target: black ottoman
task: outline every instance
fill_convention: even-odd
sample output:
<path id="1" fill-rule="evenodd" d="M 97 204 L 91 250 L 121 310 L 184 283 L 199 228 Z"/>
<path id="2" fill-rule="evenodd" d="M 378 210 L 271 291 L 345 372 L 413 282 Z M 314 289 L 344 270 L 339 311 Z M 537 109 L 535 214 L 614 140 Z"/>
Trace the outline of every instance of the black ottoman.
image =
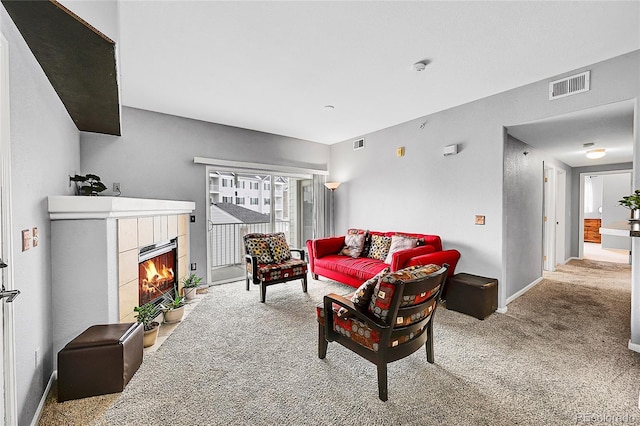
<path id="1" fill-rule="evenodd" d="M 138 323 L 123 323 L 119 324 L 97 325 L 90 327 L 66 345 L 58 354 L 58 402 L 117 392 L 121 392 L 142 363 L 143 353 L 143 325 Z"/>
<path id="2" fill-rule="evenodd" d="M 481 320 L 492 314 L 497 309 L 498 289 L 498 280 L 493 278 L 489 278 L 463 273 L 459 273 L 447 279 L 443 298 L 446 302 L 446 308 L 452 310 L 473 316 Z"/>

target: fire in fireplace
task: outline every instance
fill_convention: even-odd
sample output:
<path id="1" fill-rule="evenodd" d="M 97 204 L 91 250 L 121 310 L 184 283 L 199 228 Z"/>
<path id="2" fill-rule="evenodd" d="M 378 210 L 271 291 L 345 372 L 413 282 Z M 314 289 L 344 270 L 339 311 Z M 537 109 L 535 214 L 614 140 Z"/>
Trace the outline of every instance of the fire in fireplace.
<path id="1" fill-rule="evenodd" d="M 172 290 L 176 282 L 175 276 L 176 266 L 176 255 L 177 243 L 175 239 L 168 242 L 145 247 L 140 250 L 139 259 L 139 271 L 138 275 L 139 279 L 139 305 L 141 306 L 148 302 L 152 302 L 159 298 L 162 294 Z"/>

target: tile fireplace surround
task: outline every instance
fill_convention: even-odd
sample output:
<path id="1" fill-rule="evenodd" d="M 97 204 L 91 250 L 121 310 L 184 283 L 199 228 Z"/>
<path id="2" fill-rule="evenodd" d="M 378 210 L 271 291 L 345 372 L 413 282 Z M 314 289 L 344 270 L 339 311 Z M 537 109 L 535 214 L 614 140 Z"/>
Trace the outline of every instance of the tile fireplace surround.
<path id="1" fill-rule="evenodd" d="M 195 202 L 100 196 L 50 196 L 48 202 L 51 225 L 53 337 L 54 354 L 91 325 L 135 321 L 133 308 L 138 305 L 138 262 L 139 248 L 176 238 L 178 244 L 176 277 L 179 281 L 187 275 L 189 239 L 189 215 L 195 208 Z"/>

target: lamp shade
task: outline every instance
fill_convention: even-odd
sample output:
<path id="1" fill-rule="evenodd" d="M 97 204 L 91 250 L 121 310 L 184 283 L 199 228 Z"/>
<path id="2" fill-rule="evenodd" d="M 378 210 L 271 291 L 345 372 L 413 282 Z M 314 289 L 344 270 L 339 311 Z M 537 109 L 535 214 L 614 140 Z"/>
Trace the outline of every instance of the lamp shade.
<path id="1" fill-rule="evenodd" d="M 323 185 L 325 185 L 325 187 L 332 191 L 336 189 L 340 186 L 341 182 L 327 182 Z"/>

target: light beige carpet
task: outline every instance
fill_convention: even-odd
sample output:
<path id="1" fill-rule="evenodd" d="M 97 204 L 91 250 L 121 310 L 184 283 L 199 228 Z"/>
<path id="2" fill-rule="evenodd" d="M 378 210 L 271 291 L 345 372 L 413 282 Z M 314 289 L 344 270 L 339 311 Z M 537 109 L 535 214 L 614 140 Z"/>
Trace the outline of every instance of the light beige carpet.
<path id="1" fill-rule="evenodd" d="M 303 294 L 297 282 L 269 287 L 266 304 L 259 303 L 257 288 L 247 293 L 242 282 L 213 287 L 204 299 L 156 352 L 146 356 L 143 364 L 122 394 L 61 403 L 48 403 L 39 424 L 156 425 L 242 425 L 305 424 L 500 425 L 595 424 L 599 416 L 632 416 L 639 422 L 640 354 L 627 350 L 630 316 L 630 266 L 588 261 L 573 261 L 546 275 L 543 281 L 509 305 L 507 314 L 495 314 L 483 321 L 439 307 L 435 321 L 435 365 L 427 364 L 424 350 L 389 365 L 389 402 L 383 403 L 377 398 L 376 367 L 335 343 L 330 343 L 325 361 L 317 359 L 317 328 L 314 308 L 327 292 L 348 293 L 349 288 L 333 282 L 311 280 L 308 294 Z"/>

